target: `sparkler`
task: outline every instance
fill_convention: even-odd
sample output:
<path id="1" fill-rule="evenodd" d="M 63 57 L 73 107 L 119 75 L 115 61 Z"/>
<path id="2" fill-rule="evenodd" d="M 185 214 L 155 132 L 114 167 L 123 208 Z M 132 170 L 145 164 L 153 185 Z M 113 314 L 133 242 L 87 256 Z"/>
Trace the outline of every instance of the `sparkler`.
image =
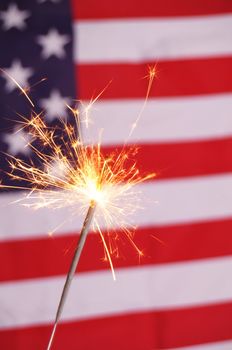
<path id="1" fill-rule="evenodd" d="M 144 253 L 137 247 L 133 240 L 134 227 L 128 221 L 128 216 L 132 215 L 139 206 L 139 195 L 134 189 L 135 185 L 152 178 L 155 174 L 141 175 L 134 160 L 128 169 L 128 161 L 135 156 L 135 148 L 125 148 L 126 142 L 120 152 L 113 152 L 106 157 L 102 152 L 100 143 L 87 145 L 83 143 L 81 132 L 81 124 L 84 118 L 84 123 L 88 128 L 89 116 L 88 112 L 90 108 L 100 95 L 100 93 L 87 107 L 82 114 L 79 110 L 66 106 L 71 110 L 75 123 L 71 123 L 61 120 L 64 135 L 58 137 L 56 132 L 58 127 L 48 128 L 44 121 L 42 112 L 38 114 L 33 111 L 30 119 L 22 117 L 21 128 L 26 128 L 32 140 L 28 145 L 43 165 L 43 168 L 39 168 L 31 161 L 27 162 L 9 155 L 9 162 L 11 169 L 9 175 L 12 179 L 26 181 L 29 185 L 24 187 L 16 186 L 18 188 L 30 190 L 21 200 L 23 205 L 37 209 L 43 207 L 50 207 L 55 209 L 70 207 L 70 218 L 79 214 L 86 215 L 79 239 L 65 282 L 57 310 L 54 324 L 47 350 L 51 348 L 55 333 L 82 250 L 88 233 L 91 228 L 99 233 L 103 243 L 105 257 L 109 262 L 114 280 L 115 276 L 111 257 L 118 254 L 117 242 L 119 233 L 112 231 L 112 228 L 118 227 L 136 250 L 140 257 Z M 140 118 L 146 104 L 155 74 L 155 67 L 149 69 L 149 76 L 148 87 L 145 101 L 138 116 L 129 133 L 131 135 Z M 14 79 L 7 74 L 8 78 L 12 79 L 34 108 L 34 105 L 27 93 Z M 106 228 L 105 233 L 102 232 L 102 225 Z M 39 146 L 34 145 L 35 139 Z M 1 187 L 13 187 L 1 185 Z"/>
<path id="2" fill-rule="evenodd" d="M 90 228 L 91 223 L 93 219 L 96 204 L 93 200 L 90 205 L 84 221 L 84 222 L 80 236 L 80 238 L 73 257 L 65 282 L 60 300 L 57 310 L 57 311 L 53 328 L 48 345 L 47 350 L 49 350 L 51 347 L 57 326 L 60 319 L 65 302 L 67 298 L 68 292 L 71 285 L 72 280 L 74 276 L 76 269 L 78 263 L 85 243 L 86 238 Z"/>

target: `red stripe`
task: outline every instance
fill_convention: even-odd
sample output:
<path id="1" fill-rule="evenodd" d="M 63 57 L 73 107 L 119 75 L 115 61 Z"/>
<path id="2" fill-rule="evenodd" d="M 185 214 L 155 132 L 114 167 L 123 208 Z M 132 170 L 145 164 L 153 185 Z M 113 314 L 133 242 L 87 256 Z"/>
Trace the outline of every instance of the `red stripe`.
<path id="1" fill-rule="evenodd" d="M 136 232 L 135 239 L 136 244 L 143 249 L 145 256 L 139 261 L 135 251 L 129 244 L 125 244 L 125 240 L 119 242 L 121 257 L 113 260 L 115 267 L 126 267 L 142 265 L 166 263 L 221 256 L 232 255 L 232 220 L 219 221 L 166 227 L 154 227 L 140 229 Z M 0 245 L 0 264 L 5 267 L 0 269 L 0 280 L 5 281 L 67 274 L 68 269 L 73 252 L 78 236 L 74 234 L 69 236 L 19 241 L 2 242 Z M 102 261 L 103 251 L 99 236 L 95 234 L 90 234 L 83 252 L 78 269 L 80 272 L 98 270 L 109 269 L 108 263 Z M 157 241 L 154 237 L 164 242 L 164 245 Z"/>
<path id="2" fill-rule="evenodd" d="M 136 161 L 138 167 L 142 172 L 147 173 L 155 172 L 157 175 L 157 179 L 161 179 L 213 174 L 231 172 L 232 168 L 231 156 L 232 150 L 232 138 L 227 138 L 223 139 L 193 142 L 169 143 L 161 144 L 141 144 L 135 156 L 135 159 L 127 162 L 126 167 L 130 168 L 133 161 Z M 104 147 L 102 152 L 106 155 L 115 152 L 115 148 L 120 152 L 120 146 L 112 146 L 108 147 Z"/>
<path id="3" fill-rule="evenodd" d="M 225 303 L 225 304 L 176 310 L 168 310 L 157 312 L 151 312 L 120 316 L 89 320 L 78 322 L 63 323 L 58 326 L 53 348 L 57 350 L 63 350 L 65 343 L 65 348 L 71 350 L 81 349 L 90 350 L 97 349 L 126 350 L 130 349 L 137 350 L 166 349 L 172 347 L 176 347 L 232 339 L 231 329 L 232 307 L 232 303 Z M 14 330 L 0 331 L 0 343 L 2 349 L 27 350 L 35 349 L 42 350 L 46 348 L 51 330 L 51 326 L 39 326 Z"/>
<path id="4" fill-rule="evenodd" d="M 232 10 L 232 5 L 231 1 L 225 0 L 196 0 L 192 1 L 180 0 L 143 0 L 142 2 L 139 0 L 126 0 L 128 1 L 121 0 L 113 1 L 103 0 L 99 1 L 85 0 L 72 0 L 73 15 L 74 19 L 88 19 L 119 18 L 142 17 L 156 17 L 179 16 L 205 15 L 210 14 L 215 14 L 231 12 Z"/>
<path id="5" fill-rule="evenodd" d="M 223 58 L 197 59 L 166 61 L 158 62 L 157 68 L 158 70 L 158 78 L 154 83 L 150 93 L 150 97 L 164 97 L 205 94 L 224 92 L 232 92 L 232 57 L 225 57 Z M 78 97 L 81 99 L 89 99 L 101 91 L 106 86 L 109 81 L 114 80 L 101 97 L 101 99 L 128 98 L 145 98 L 147 87 L 147 79 L 142 79 L 147 73 L 147 66 L 155 63 L 153 61 L 141 64 L 82 64 L 76 65 L 76 78 L 78 86 Z"/>

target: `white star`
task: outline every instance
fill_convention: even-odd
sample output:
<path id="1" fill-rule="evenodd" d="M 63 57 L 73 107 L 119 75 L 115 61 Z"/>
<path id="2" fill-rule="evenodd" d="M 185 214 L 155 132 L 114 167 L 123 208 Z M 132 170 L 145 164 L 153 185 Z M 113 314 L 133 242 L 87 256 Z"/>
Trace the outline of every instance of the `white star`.
<path id="1" fill-rule="evenodd" d="M 47 118 L 49 122 L 58 117 L 65 118 L 67 115 L 67 109 L 66 104 L 70 104 L 70 98 L 66 97 L 62 97 L 58 90 L 53 90 L 50 95 L 49 98 L 41 99 L 40 102 L 41 107 L 46 110 L 46 118 Z"/>
<path id="2" fill-rule="evenodd" d="M 23 129 L 15 128 L 13 133 L 11 133 L 4 135 L 3 140 L 4 142 L 8 144 L 8 150 L 9 154 L 14 156 L 20 153 L 27 155 L 29 155 L 30 151 L 31 151 L 29 146 L 27 145 L 29 144 L 31 140 L 31 136 L 26 132 Z"/>
<path id="3" fill-rule="evenodd" d="M 26 25 L 25 21 L 29 16 L 30 18 L 30 12 L 25 10 L 20 10 L 14 2 L 12 5 L 11 3 L 6 11 L 4 11 L 0 12 L 0 18 L 2 19 L 3 23 L 3 28 L 4 30 L 8 30 L 12 28 L 16 28 L 20 30 L 21 30 L 25 29 Z"/>
<path id="4" fill-rule="evenodd" d="M 4 71 L 9 74 L 12 78 L 16 80 L 19 85 L 23 88 L 25 88 L 29 86 L 28 80 L 33 73 L 33 70 L 30 68 L 23 67 L 20 61 L 18 60 L 14 60 L 10 68 L 5 68 Z M 14 81 L 5 75 L 2 76 L 6 79 L 6 89 L 10 92 L 17 88 L 16 83 L 15 85 Z"/>
<path id="5" fill-rule="evenodd" d="M 37 41 L 42 47 L 42 52 L 41 54 L 44 59 L 46 59 L 52 56 L 55 56 L 59 58 L 64 58 L 66 54 L 65 51 L 64 47 L 70 40 L 69 36 L 60 34 L 59 33 L 56 29 L 50 29 L 50 30 L 47 35 L 40 35 L 37 40 Z"/>

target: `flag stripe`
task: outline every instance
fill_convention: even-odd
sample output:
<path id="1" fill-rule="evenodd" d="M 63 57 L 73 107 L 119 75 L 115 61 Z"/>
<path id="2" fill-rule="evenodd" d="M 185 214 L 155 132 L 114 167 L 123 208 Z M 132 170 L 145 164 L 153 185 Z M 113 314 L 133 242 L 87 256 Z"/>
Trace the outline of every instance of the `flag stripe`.
<path id="1" fill-rule="evenodd" d="M 232 150 L 232 138 L 227 139 L 217 140 L 187 143 L 185 142 L 180 143 L 139 145 L 139 149 L 135 156 L 128 161 L 126 165 L 126 169 L 129 169 L 135 160 L 138 167 L 142 173 L 146 173 L 155 172 L 157 175 L 157 179 L 171 178 L 213 174 L 231 172 L 232 170 L 231 154 Z M 103 154 L 109 154 L 117 149 L 118 154 L 121 151 L 119 146 L 103 147 Z"/>
<path id="2" fill-rule="evenodd" d="M 128 141 L 130 143 L 165 143 L 169 144 L 173 142 L 203 140 L 227 137 L 232 135 L 231 111 L 232 109 L 232 94 L 229 93 L 225 94 L 216 94 L 191 97 L 161 98 L 150 98 L 147 102 L 141 118 L 137 126 L 134 130 Z M 96 126 L 100 126 L 104 130 L 101 139 L 103 145 L 122 144 L 128 139 L 129 132 L 132 125 L 135 121 L 144 103 L 144 98 L 140 99 L 130 99 L 122 100 L 118 99 L 110 100 L 98 100 L 89 111 L 89 116 L 92 121 L 89 125 L 88 130 L 83 129 L 83 136 L 85 140 L 91 140 L 96 144 L 99 140 L 99 132 Z M 89 106 L 87 101 L 83 101 L 83 108 Z M 160 82 L 160 79 L 155 83 L 157 88 Z"/>
<path id="3" fill-rule="evenodd" d="M 154 18 L 140 19 L 130 19 L 104 20 L 90 21 L 86 20 L 74 22 L 74 38 L 76 38 L 76 43 L 74 40 L 74 58 L 76 62 L 87 64 L 94 63 L 127 63 L 155 60 L 159 60 L 208 57 L 213 56 L 227 56 L 232 54 L 232 44 L 230 33 L 232 30 L 232 14 L 225 15 L 192 17 L 152 19 Z"/>
<path id="4" fill-rule="evenodd" d="M 141 348 L 146 349 L 168 349 L 181 346 L 231 339 L 231 331 L 230 322 L 227 322 L 224 327 L 220 327 L 222 320 L 230 320 L 232 316 L 232 303 L 222 304 L 191 308 L 187 308 L 176 310 L 167 310 L 136 313 L 96 319 L 68 322 L 64 322 L 59 325 L 58 331 L 54 340 L 54 348 L 58 350 L 63 350 L 64 345 L 70 350 L 76 350 L 77 343 L 80 348 L 87 350 L 92 350 L 92 344 L 98 344 L 99 348 L 104 349 L 109 348 L 113 350 L 126 349 L 141 350 Z M 51 325 L 37 325 L 39 326 L 0 331 L 0 341 L 4 349 L 13 349 L 17 346 L 17 350 L 29 350 L 33 348 L 36 343 L 36 350 L 42 350 L 47 344 L 51 330 Z M 195 349 L 219 350 L 216 342 L 214 347 L 210 348 L 210 344 L 201 345 Z M 220 350 L 232 349 L 224 344 L 232 344 L 229 341 L 224 343 L 219 342 Z M 165 323 L 165 333 L 159 325 Z"/>
<path id="5" fill-rule="evenodd" d="M 133 0 L 126 0 L 128 1 L 118 0 L 115 4 L 115 2 L 110 3 L 106 0 L 102 0 L 100 7 L 98 3 L 89 0 L 72 0 L 73 15 L 74 19 L 95 19 L 110 18 L 149 17 L 189 16 L 232 12 L 232 5 L 230 1 L 226 0 L 203 0 L 205 1 L 197 0 L 192 1 L 178 0 L 168 1 L 160 0 L 156 1 L 154 5 L 154 0 L 146 0 L 141 4 L 140 2 Z"/>
<path id="6" fill-rule="evenodd" d="M 141 195 L 142 205 L 144 209 L 137 212 L 131 220 L 135 225 L 144 226 L 167 225 L 179 223 L 195 222 L 199 221 L 208 220 L 224 219 L 232 216 L 232 193 L 227 189 L 232 187 L 232 174 L 224 175 L 197 177 L 186 179 L 154 181 L 143 184 L 137 186 L 137 190 Z M 22 193 L 14 193 L 1 196 L 0 201 L 1 213 L 2 217 L 1 222 L 0 240 L 22 239 L 25 238 L 42 236 L 61 223 L 69 218 L 73 219 L 68 209 L 53 210 L 45 208 L 35 211 L 25 207 L 17 203 L 9 205 L 9 203 L 16 201 L 22 198 Z M 77 232 L 81 227 L 83 219 L 76 215 L 75 220 L 69 221 L 62 227 L 57 229 L 57 233 Z M 8 220 L 8 215 L 21 218 L 20 223 L 13 220 Z M 27 220 L 29 214 L 31 221 Z M 104 231 L 104 224 L 102 228 Z"/>
<path id="7" fill-rule="evenodd" d="M 185 347 L 186 346 L 179 348 L 173 348 L 173 350 L 175 349 L 176 350 L 219 350 L 217 349 L 224 350 L 231 350 L 232 346 L 232 341 L 220 341 L 222 342 L 217 342 L 197 345 L 193 345 Z"/>
<path id="8" fill-rule="evenodd" d="M 158 62 L 158 80 L 154 83 L 150 93 L 150 97 L 169 97 L 207 94 L 228 92 L 232 92 L 232 57 L 209 58 L 189 60 L 162 61 Z M 81 100 L 90 99 L 95 96 L 112 80 L 112 84 L 106 89 L 101 97 L 102 100 L 106 99 L 145 98 L 147 87 L 147 79 L 142 79 L 146 74 L 148 65 L 153 65 L 155 61 L 135 64 L 84 64 L 76 65 L 76 78 L 79 84 L 79 97 Z"/>
<path id="9" fill-rule="evenodd" d="M 232 264 L 232 256 L 198 261 L 152 266 L 144 266 L 133 268 L 116 269 L 117 278 L 116 283 L 113 279 L 110 271 L 103 271 L 80 274 L 74 278 L 63 314 L 63 320 L 67 320 L 92 318 L 143 311 L 190 307 L 215 304 L 232 301 L 232 285 L 223 277 L 231 272 Z M 29 280 L 21 282 L 6 282 L 1 284 L 0 291 L 3 308 L 1 312 L 0 328 L 4 329 L 52 322 L 64 282 L 64 276 Z M 17 302 L 26 298 L 27 304 Z"/>
<path id="10" fill-rule="evenodd" d="M 115 268 L 156 264 L 190 260 L 221 256 L 232 255 L 232 220 L 223 220 L 193 224 L 162 227 L 139 228 L 136 232 L 134 240 L 137 245 L 144 253 L 144 257 L 139 259 L 136 252 L 133 248 L 129 249 L 130 243 L 125 240 L 123 236 L 118 243 L 120 258 L 113 258 L 113 264 Z M 67 272 L 73 253 L 75 245 L 79 237 L 78 233 L 64 236 L 51 238 L 47 237 L 37 239 L 20 241 L 2 242 L 0 248 L 1 263 L 4 268 L 0 270 L 0 281 L 20 280 L 25 279 L 61 275 Z M 78 273 L 89 271 L 93 271 L 109 269 L 109 264 L 102 259 L 104 256 L 103 247 L 98 235 L 94 234 L 89 234 L 78 268 Z M 41 252 L 43 252 L 43 257 L 41 260 Z"/>

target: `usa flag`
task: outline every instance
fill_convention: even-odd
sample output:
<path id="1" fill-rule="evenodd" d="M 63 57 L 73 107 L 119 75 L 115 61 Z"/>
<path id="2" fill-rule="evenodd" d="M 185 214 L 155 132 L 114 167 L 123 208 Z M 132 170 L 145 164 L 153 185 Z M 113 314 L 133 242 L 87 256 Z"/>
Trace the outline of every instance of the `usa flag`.
<path id="1" fill-rule="evenodd" d="M 73 99 L 80 99 L 85 102 L 104 88 L 108 82 L 113 81 L 93 108 L 94 124 L 104 128 L 103 146 L 105 153 L 122 145 L 146 95 L 147 81 L 144 77 L 148 66 L 157 63 L 158 77 L 153 87 L 141 120 L 129 142 L 139 146 L 138 165 L 144 172 L 157 172 L 157 177 L 141 187 L 144 196 L 152 199 L 152 204 L 136 214 L 136 242 L 146 255 L 139 261 L 134 251 L 125 245 L 120 257 L 114 260 L 117 282 L 113 281 L 108 265 L 102 260 L 103 250 L 97 235 L 90 232 L 54 342 L 54 349 L 150 350 L 159 349 L 226 350 L 232 348 L 232 112 L 232 0 L 120 0 L 116 1 L 98 0 L 0 0 L 0 66 L 24 87 L 31 86 L 30 95 L 36 103 L 37 108 L 45 111 L 47 124 L 54 127 L 60 118 L 69 118 L 64 105 Z M 46 209 L 32 211 L 15 203 L 22 195 L 20 191 L 2 191 L 0 195 L 0 350 L 41 350 L 46 348 L 64 280 L 81 227 L 81 221 L 75 220 L 58 229 L 53 238 L 48 237 L 47 232 L 67 217 L 66 210 L 53 211 Z M 0 78 L 0 114 L 1 180 L 6 184 L 14 185 L 5 174 L 8 170 L 5 152 L 26 160 L 34 157 L 26 145 L 30 138 L 24 130 L 18 130 L 17 120 L 23 115 L 29 115 L 30 108 L 13 83 L 4 73 Z M 46 77 L 46 82 L 36 83 Z"/>

